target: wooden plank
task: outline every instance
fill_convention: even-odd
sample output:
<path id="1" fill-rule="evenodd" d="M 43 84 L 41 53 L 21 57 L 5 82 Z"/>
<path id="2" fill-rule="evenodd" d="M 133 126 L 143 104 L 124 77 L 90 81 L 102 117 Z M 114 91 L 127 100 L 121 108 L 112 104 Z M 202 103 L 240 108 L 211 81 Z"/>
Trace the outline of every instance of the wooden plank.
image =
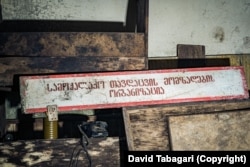
<path id="1" fill-rule="evenodd" d="M 197 115 L 177 116 L 173 116 L 169 117 L 169 125 L 171 140 L 172 148 L 174 151 L 181 150 L 214 150 L 229 150 L 233 151 L 240 150 L 250 150 L 250 110 L 246 110 L 244 111 L 231 112 L 208 114 Z"/>
<path id="2" fill-rule="evenodd" d="M 65 57 L 80 56 L 96 56 L 119 57 L 145 57 L 146 52 L 145 49 L 144 33 L 103 33 L 71 32 L 24 32 L 14 33 L 8 32 L 10 33 L 0 33 L 0 55 L 3 56 L 61 56 Z"/>
<path id="3" fill-rule="evenodd" d="M 178 66 L 178 68 L 187 68 L 200 67 L 204 67 L 206 66 L 206 62 L 204 58 L 205 58 L 205 46 L 201 45 L 190 45 L 178 44 L 177 47 Z"/>
<path id="4" fill-rule="evenodd" d="M 159 69 L 171 69 L 180 68 L 184 66 L 199 67 L 217 67 L 226 66 L 230 66 L 230 59 L 228 58 L 212 57 L 214 58 L 209 57 L 204 59 L 175 59 L 175 57 L 174 57 L 170 59 L 161 59 L 149 60 L 149 65 L 148 65 L 150 70 Z M 182 66 L 181 64 L 182 62 Z"/>
<path id="5" fill-rule="evenodd" d="M 96 57 L 92 56 L 86 57 L 87 56 L 83 57 L 0 57 L 0 86 L 9 86 L 18 84 L 20 83 L 16 83 L 16 77 L 20 75 L 44 74 L 59 73 L 73 73 L 83 72 L 106 71 L 112 71 L 135 70 L 142 70 L 146 69 L 147 59 L 144 57 Z"/>
<path id="6" fill-rule="evenodd" d="M 129 150 L 170 150 L 171 148 L 169 137 L 168 121 L 167 117 L 174 116 L 188 115 L 197 114 L 213 113 L 231 111 L 239 112 L 237 110 L 250 109 L 250 99 L 245 100 L 236 100 L 201 102 L 182 103 L 176 104 L 155 105 L 151 106 L 142 106 L 124 107 L 123 110 L 125 130 L 127 138 L 128 146 Z"/>
<path id="7" fill-rule="evenodd" d="M 203 45 L 192 45 L 178 44 L 177 47 L 177 57 L 181 59 L 200 58 L 205 58 L 205 46 Z"/>
<path id="8" fill-rule="evenodd" d="M 125 26 L 123 23 L 117 22 L 104 22 L 82 21 L 69 21 L 47 20 L 6 20 L 1 23 L 0 28 L 0 32 L 103 32 L 111 32 L 122 33 L 120 32 L 129 33 L 127 32 L 135 33 L 135 23 L 132 18 L 135 18 L 136 13 L 133 10 L 132 13 L 129 11 L 127 12 L 130 12 L 131 17 L 130 19 L 127 20 Z"/>
<path id="9" fill-rule="evenodd" d="M 33 140 L 23 141 L 23 140 L 12 142 L 0 143 L 0 166 L 11 166 L 15 167 L 36 166 L 57 166 L 68 167 L 70 163 L 71 157 L 75 147 L 78 146 L 77 149 L 82 149 L 79 143 L 79 139 L 68 139 L 46 140 Z M 109 137 L 107 138 L 90 138 L 87 148 L 92 160 L 92 166 L 106 166 L 115 167 L 120 166 L 120 156 L 119 139 L 115 137 Z M 85 166 L 89 163 L 83 151 L 82 151 L 79 157 L 78 166 Z"/>
<path id="10" fill-rule="evenodd" d="M 26 113 L 45 112 L 48 105 L 57 105 L 60 111 L 67 111 L 83 109 L 109 108 L 140 105 L 147 105 L 185 102 L 196 101 L 210 101 L 226 99 L 243 99 L 249 97 L 242 67 L 215 67 L 210 68 L 197 68 L 189 69 L 167 70 L 134 71 L 118 72 L 95 73 L 81 74 L 31 76 L 20 76 L 20 92 L 22 100 L 23 111 Z"/>
<path id="11" fill-rule="evenodd" d="M 147 0 L 138 0 L 137 3 L 138 3 L 137 6 L 137 11 L 138 9 L 137 16 L 137 31 L 143 33 L 145 33 L 147 37 L 148 33 L 148 15 L 149 17 L 148 9 L 149 1 Z"/>
<path id="12" fill-rule="evenodd" d="M 250 99 L 245 99 L 247 100 L 228 100 L 204 102 L 194 102 L 175 104 L 170 104 L 146 106 L 140 106 L 124 107 L 124 109 L 130 113 L 130 117 L 129 117 L 131 122 L 140 121 L 145 121 L 146 118 L 136 116 L 139 115 L 145 115 L 145 116 L 152 113 L 157 114 L 162 114 L 167 116 L 178 115 L 197 114 L 212 113 L 217 112 L 230 111 L 246 109 L 250 108 Z"/>
<path id="13" fill-rule="evenodd" d="M 148 109 L 144 108 L 143 113 L 138 114 L 134 118 L 134 120 L 138 117 L 142 118 L 132 122 L 131 117 L 131 112 L 134 112 L 126 108 L 123 108 L 123 114 L 125 129 L 127 140 L 128 145 L 128 149 L 132 151 L 165 151 L 170 150 L 169 139 L 169 135 L 167 129 L 168 125 L 167 122 L 167 117 L 163 117 L 164 115 L 158 113 L 154 113 L 154 111 L 149 111 Z"/>
<path id="14" fill-rule="evenodd" d="M 244 55 L 240 56 L 241 58 L 241 63 L 243 67 L 244 65 L 244 70 L 246 75 L 246 79 L 249 90 L 250 88 L 250 56 L 248 55 Z"/>

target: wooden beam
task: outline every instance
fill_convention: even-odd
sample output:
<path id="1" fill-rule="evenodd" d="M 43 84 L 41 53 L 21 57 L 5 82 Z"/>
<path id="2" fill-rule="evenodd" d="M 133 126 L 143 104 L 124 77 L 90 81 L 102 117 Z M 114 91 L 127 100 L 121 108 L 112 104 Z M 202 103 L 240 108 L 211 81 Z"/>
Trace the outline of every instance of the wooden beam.
<path id="1" fill-rule="evenodd" d="M 24 32 L 14 33 L 9 33 L 0 33 L 0 56 L 63 56 L 67 57 L 80 56 L 98 56 L 121 57 L 145 57 L 146 52 L 145 49 L 144 33 L 97 33 L 75 32 Z"/>
<path id="2" fill-rule="evenodd" d="M 130 111 L 128 108 L 123 108 L 123 115 L 126 135 L 127 139 L 128 149 L 131 151 L 163 151 L 170 150 L 169 139 L 169 134 L 167 130 L 165 129 L 168 129 L 167 118 L 168 117 L 164 117 L 164 114 L 159 113 L 155 113 L 152 110 L 144 108 L 143 113 L 140 113 L 136 114 L 134 118 L 130 115 L 134 112 L 137 112 L 137 110 Z M 137 118 L 139 119 L 135 121 L 136 117 Z M 130 120 L 133 119 L 135 120 Z"/>
<path id="3" fill-rule="evenodd" d="M 210 113 L 227 111 L 231 111 L 245 109 L 249 109 L 250 107 L 250 99 L 245 99 L 247 100 L 224 100 L 220 101 L 202 102 L 178 103 L 180 104 L 174 104 L 157 105 L 151 106 L 140 106 L 128 107 L 124 108 L 124 110 L 129 111 L 131 121 L 135 121 L 133 118 L 133 114 L 137 115 L 138 114 L 143 114 L 144 116 L 148 113 L 149 115 L 151 111 L 153 114 L 160 113 L 166 115 L 166 116 L 179 115 L 199 114 Z M 140 120 L 145 120 L 145 118 L 141 117 Z M 138 118 L 135 119 L 138 120 Z"/>
<path id="4" fill-rule="evenodd" d="M 204 57 L 205 59 L 205 46 L 201 45 L 190 45 L 178 44 L 177 47 L 177 55 L 179 60 L 178 61 L 178 68 L 185 68 L 200 67 L 204 67 L 206 66 L 205 62 L 206 64 Z"/>
<path id="5" fill-rule="evenodd" d="M 145 44 L 144 42 L 145 57 L 149 58 L 148 57 L 148 35 L 149 19 L 149 0 L 138 0 L 137 3 L 138 8 L 137 9 L 137 32 L 142 33 L 144 33 L 144 38 Z M 148 65 L 147 68 L 148 70 Z"/>
<path id="6" fill-rule="evenodd" d="M 102 57 L 89 56 L 79 57 L 73 57 L 0 57 L 0 86 L 9 86 L 20 83 L 15 83 L 18 76 L 26 74 L 30 75 L 34 74 L 39 75 L 37 74 L 66 73 L 92 72 L 99 71 L 112 71 L 135 70 L 142 70 L 146 69 L 145 64 L 148 64 L 145 57 Z"/>
<path id="7" fill-rule="evenodd" d="M 201 45 L 190 45 L 178 44 L 177 47 L 177 54 L 178 58 L 185 59 L 190 58 L 188 59 L 195 58 L 205 58 L 205 46 Z"/>
<path id="8" fill-rule="evenodd" d="M 149 12 L 148 14 L 149 1 L 147 0 L 137 0 L 137 11 L 138 9 L 137 16 L 137 30 L 138 32 L 148 34 L 148 16 Z"/>

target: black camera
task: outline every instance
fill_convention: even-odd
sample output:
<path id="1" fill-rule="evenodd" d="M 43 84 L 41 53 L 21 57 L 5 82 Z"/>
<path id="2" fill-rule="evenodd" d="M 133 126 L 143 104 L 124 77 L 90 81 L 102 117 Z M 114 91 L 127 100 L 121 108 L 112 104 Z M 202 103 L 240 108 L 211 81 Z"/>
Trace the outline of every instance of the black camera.
<path id="1" fill-rule="evenodd" d="M 107 127 L 108 129 L 108 124 L 106 122 L 100 121 L 96 121 L 92 122 L 83 122 L 80 127 L 81 127 L 82 131 L 90 138 L 90 137 L 97 138 L 104 137 L 108 137 L 108 132 Z"/>

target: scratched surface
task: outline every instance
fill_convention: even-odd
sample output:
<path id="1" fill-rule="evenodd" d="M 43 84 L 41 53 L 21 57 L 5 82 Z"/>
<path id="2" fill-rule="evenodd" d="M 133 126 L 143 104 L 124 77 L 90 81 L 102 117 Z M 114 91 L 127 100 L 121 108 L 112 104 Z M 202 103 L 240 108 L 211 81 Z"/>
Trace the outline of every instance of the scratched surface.
<path id="1" fill-rule="evenodd" d="M 0 166 L 13 167 L 39 166 L 57 166 L 68 167 L 70 163 L 72 153 L 74 149 L 78 144 L 79 147 L 79 139 L 66 139 L 48 140 L 40 140 L 20 141 L 0 143 Z M 87 148 L 92 160 L 92 166 L 108 166 L 115 167 L 119 166 L 120 162 L 119 143 L 119 138 L 98 138 L 90 139 L 90 142 Z M 83 165 L 89 164 L 83 152 L 80 153 L 78 165 Z"/>
<path id="2" fill-rule="evenodd" d="M 199 115 L 179 116 L 177 117 L 173 116 L 169 118 L 170 133 L 172 146 L 173 150 L 250 150 L 250 110 L 243 110 L 245 111 L 228 112 L 224 113 L 208 114 Z"/>
<path id="3" fill-rule="evenodd" d="M 89 109 L 115 107 L 120 107 L 136 105 L 174 103 L 196 101 L 205 101 L 240 98 L 238 99 L 248 98 L 247 86 L 246 85 L 244 75 L 241 67 L 220 67 L 215 68 L 199 68 L 189 69 L 169 70 L 126 72 L 100 73 L 61 75 L 39 76 L 38 77 L 26 76 L 20 77 L 20 87 L 23 110 L 27 113 L 34 112 L 45 112 L 47 105 L 58 105 L 60 111 L 80 109 Z"/>

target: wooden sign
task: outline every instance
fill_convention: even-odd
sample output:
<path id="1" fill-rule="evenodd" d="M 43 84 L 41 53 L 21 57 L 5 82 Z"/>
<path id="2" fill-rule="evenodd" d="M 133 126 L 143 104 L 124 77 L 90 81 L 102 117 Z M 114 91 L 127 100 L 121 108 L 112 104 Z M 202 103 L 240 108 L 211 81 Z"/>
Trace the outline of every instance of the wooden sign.
<path id="1" fill-rule="evenodd" d="M 244 74 L 243 67 L 211 67 L 207 68 L 194 68 L 182 69 L 160 70 L 135 71 L 117 72 L 94 73 L 74 74 L 47 75 L 45 76 L 24 76 L 20 77 L 20 81 L 21 101 L 24 113 L 28 113 L 45 112 L 48 105 L 57 105 L 59 111 L 67 111 L 85 109 L 110 108 L 118 108 L 127 106 L 146 105 L 200 101 L 208 101 L 228 99 L 243 99 L 249 97 L 248 90 Z"/>

